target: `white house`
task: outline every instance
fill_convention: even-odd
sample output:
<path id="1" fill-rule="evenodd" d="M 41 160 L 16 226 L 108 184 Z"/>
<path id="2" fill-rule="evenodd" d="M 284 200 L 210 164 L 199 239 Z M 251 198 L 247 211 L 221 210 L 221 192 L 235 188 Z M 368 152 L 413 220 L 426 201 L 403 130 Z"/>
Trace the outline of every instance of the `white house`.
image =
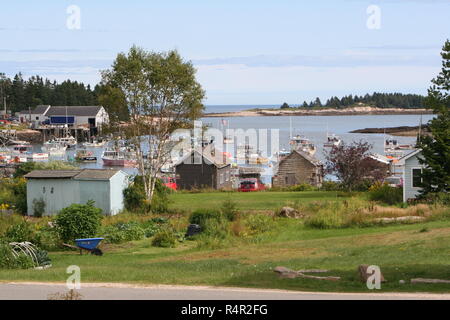
<path id="1" fill-rule="evenodd" d="M 421 185 L 422 181 L 421 177 L 421 173 L 425 165 L 419 163 L 418 157 L 420 157 L 422 150 L 418 149 L 406 155 L 399 160 L 403 165 L 403 201 L 406 202 L 410 199 L 414 199 L 418 196 L 421 189 Z"/>
<path id="2" fill-rule="evenodd" d="M 52 215 L 57 214 L 60 210 L 73 204 L 86 204 L 90 199 L 95 202 L 94 206 L 101 209 L 105 215 L 114 215 L 120 212 L 124 206 L 123 190 L 128 186 L 128 175 L 120 170 L 94 169 L 83 169 L 79 170 L 35 170 L 24 176 L 27 180 L 27 196 L 28 216 L 34 215 L 36 203 L 41 202 L 45 203 L 44 215 Z"/>
<path id="3" fill-rule="evenodd" d="M 109 122 L 109 116 L 103 106 L 59 106 L 41 105 L 30 111 L 22 111 L 20 117 L 22 122 L 25 121 L 29 121 L 36 124 L 40 124 L 46 121 L 50 124 L 60 125 L 65 124 L 76 126 L 101 127 L 104 124 Z"/>

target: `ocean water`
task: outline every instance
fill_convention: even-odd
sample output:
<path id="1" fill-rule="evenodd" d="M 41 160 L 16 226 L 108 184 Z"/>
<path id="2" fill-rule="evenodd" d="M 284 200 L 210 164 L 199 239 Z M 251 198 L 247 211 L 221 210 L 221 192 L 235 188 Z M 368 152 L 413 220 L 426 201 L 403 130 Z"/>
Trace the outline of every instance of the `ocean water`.
<path id="1" fill-rule="evenodd" d="M 268 137 L 266 141 L 270 148 L 272 144 L 270 137 L 271 130 L 278 130 L 279 141 L 273 141 L 278 145 L 278 149 L 289 149 L 290 131 L 292 122 L 292 135 L 300 134 L 311 140 L 317 147 L 316 158 L 324 161 L 326 149 L 322 147 L 326 139 L 327 132 L 336 134 L 346 143 L 362 140 L 370 143 L 373 147 L 372 152 L 383 154 L 384 139 L 389 135 L 379 134 L 361 134 L 349 133 L 355 129 L 404 126 L 415 126 L 420 124 L 421 115 L 356 115 L 354 116 L 289 116 L 270 117 L 266 116 L 258 117 L 201 118 L 203 123 L 222 131 L 227 128 L 232 129 L 254 130 L 267 129 Z M 103 150 L 99 148 L 92 148 L 93 153 L 97 156 L 97 163 L 88 163 L 79 165 L 84 168 L 103 168 L 101 156 Z M 231 106 L 233 110 L 226 106 L 209 106 L 211 112 L 237 111 L 244 110 L 245 106 Z M 401 145 L 415 143 L 416 137 L 395 137 Z M 271 168 L 267 168 L 263 174 L 263 182 L 269 182 L 273 173 Z M 227 152 L 235 153 L 234 144 L 224 145 Z M 433 115 L 422 115 L 423 125 L 432 119 Z M 130 174 L 135 174 L 137 169 L 131 168 L 120 168 Z M 65 159 L 73 159 L 75 151 L 69 150 Z M 33 150 L 40 153 L 41 145 L 35 145 Z M 258 141 L 256 148 L 261 150 L 262 141 Z M 249 109 L 256 106 L 248 106 Z"/>

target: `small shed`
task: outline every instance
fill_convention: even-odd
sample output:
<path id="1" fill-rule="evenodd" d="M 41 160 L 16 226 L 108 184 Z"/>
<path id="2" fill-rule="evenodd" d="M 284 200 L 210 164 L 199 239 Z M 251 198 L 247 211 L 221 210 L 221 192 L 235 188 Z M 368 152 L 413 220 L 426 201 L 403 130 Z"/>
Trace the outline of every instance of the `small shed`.
<path id="1" fill-rule="evenodd" d="M 281 159 L 276 170 L 276 174 L 272 179 L 272 187 L 285 187 L 292 186 L 304 183 L 310 184 L 314 186 L 320 187 L 322 184 L 324 174 L 323 165 L 319 160 L 304 152 L 299 150 L 294 150 L 288 155 Z"/>
<path id="2" fill-rule="evenodd" d="M 120 170 L 94 169 L 83 169 L 79 170 L 35 170 L 25 175 L 27 182 L 27 197 L 28 215 L 34 215 L 36 203 L 41 202 L 45 203 L 43 215 L 52 215 L 57 214 L 60 210 L 73 204 L 86 204 L 89 200 L 93 200 L 96 207 L 102 209 L 104 215 L 114 215 L 120 212 L 124 208 L 123 191 L 128 186 L 128 178 L 127 174 Z"/>
<path id="3" fill-rule="evenodd" d="M 419 163 L 418 159 L 421 155 L 421 149 L 417 149 L 401 158 L 399 162 L 403 164 L 403 201 L 406 202 L 410 199 L 414 199 L 418 196 L 421 189 L 422 180 L 421 176 L 424 165 Z"/>
<path id="4" fill-rule="evenodd" d="M 186 189 L 188 190 L 198 188 L 227 189 L 232 189 L 231 165 L 225 156 L 220 152 L 213 150 L 209 147 L 204 149 L 200 147 L 193 150 L 181 159 L 175 166 L 177 181 L 177 187 L 180 189 Z"/>

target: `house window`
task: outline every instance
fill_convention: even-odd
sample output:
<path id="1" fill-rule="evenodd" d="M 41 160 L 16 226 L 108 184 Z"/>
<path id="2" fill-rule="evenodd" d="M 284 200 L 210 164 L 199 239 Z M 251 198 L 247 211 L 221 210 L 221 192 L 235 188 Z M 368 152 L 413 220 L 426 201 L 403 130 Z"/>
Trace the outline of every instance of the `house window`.
<path id="1" fill-rule="evenodd" d="M 422 186 L 422 176 L 421 178 L 422 169 L 416 168 L 417 169 L 412 169 L 412 187 L 414 188 L 418 188 Z"/>
<path id="2" fill-rule="evenodd" d="M 219 178 L 220 184 L 222 184 L 224 183 L 224 176 L 222 172 L 220 175 L 220 180 Z"/>
<path id="3" fill-rule="evenodd" d="M 52 187 L 50 192 L 51 192 L 52 195 L 54 192 L 54 188 Z"/>
<path id="4" fill-rule="evenodd" d="M 36 120 L 39 120 L 39 117 L 36 117 Z"/>
<path id="5" fill-rule="evenodd" d="M 47 188 L 43 187 L 43 193 L 45 193 L 46 189 Z"/>

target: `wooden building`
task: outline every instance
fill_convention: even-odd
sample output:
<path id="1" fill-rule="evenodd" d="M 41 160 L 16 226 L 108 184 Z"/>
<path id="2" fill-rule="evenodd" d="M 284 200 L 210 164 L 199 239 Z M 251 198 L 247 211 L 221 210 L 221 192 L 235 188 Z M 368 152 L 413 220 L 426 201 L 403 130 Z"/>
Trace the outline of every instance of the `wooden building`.
<path id="1" fill-rule="evenodd" d="M 212 153 L 209 148 L 199 148 L 192 151 L 184 157 L 175 165 L 177 181 L 177 189 L 184 189 L 207 188 L 218 189 L 232 189 L 231 165 L 223 154 L 213 150 Z"/>
<path id="2" fill-rule="evenodd" d="M 272 179 L 272 187 L 287 187 L 305 183 L 320 187 L 322 184 L 324 172 L 322 163 L 317 159 L 302 151 L 295 150 L 279 161 L 276 174 Z"/>

